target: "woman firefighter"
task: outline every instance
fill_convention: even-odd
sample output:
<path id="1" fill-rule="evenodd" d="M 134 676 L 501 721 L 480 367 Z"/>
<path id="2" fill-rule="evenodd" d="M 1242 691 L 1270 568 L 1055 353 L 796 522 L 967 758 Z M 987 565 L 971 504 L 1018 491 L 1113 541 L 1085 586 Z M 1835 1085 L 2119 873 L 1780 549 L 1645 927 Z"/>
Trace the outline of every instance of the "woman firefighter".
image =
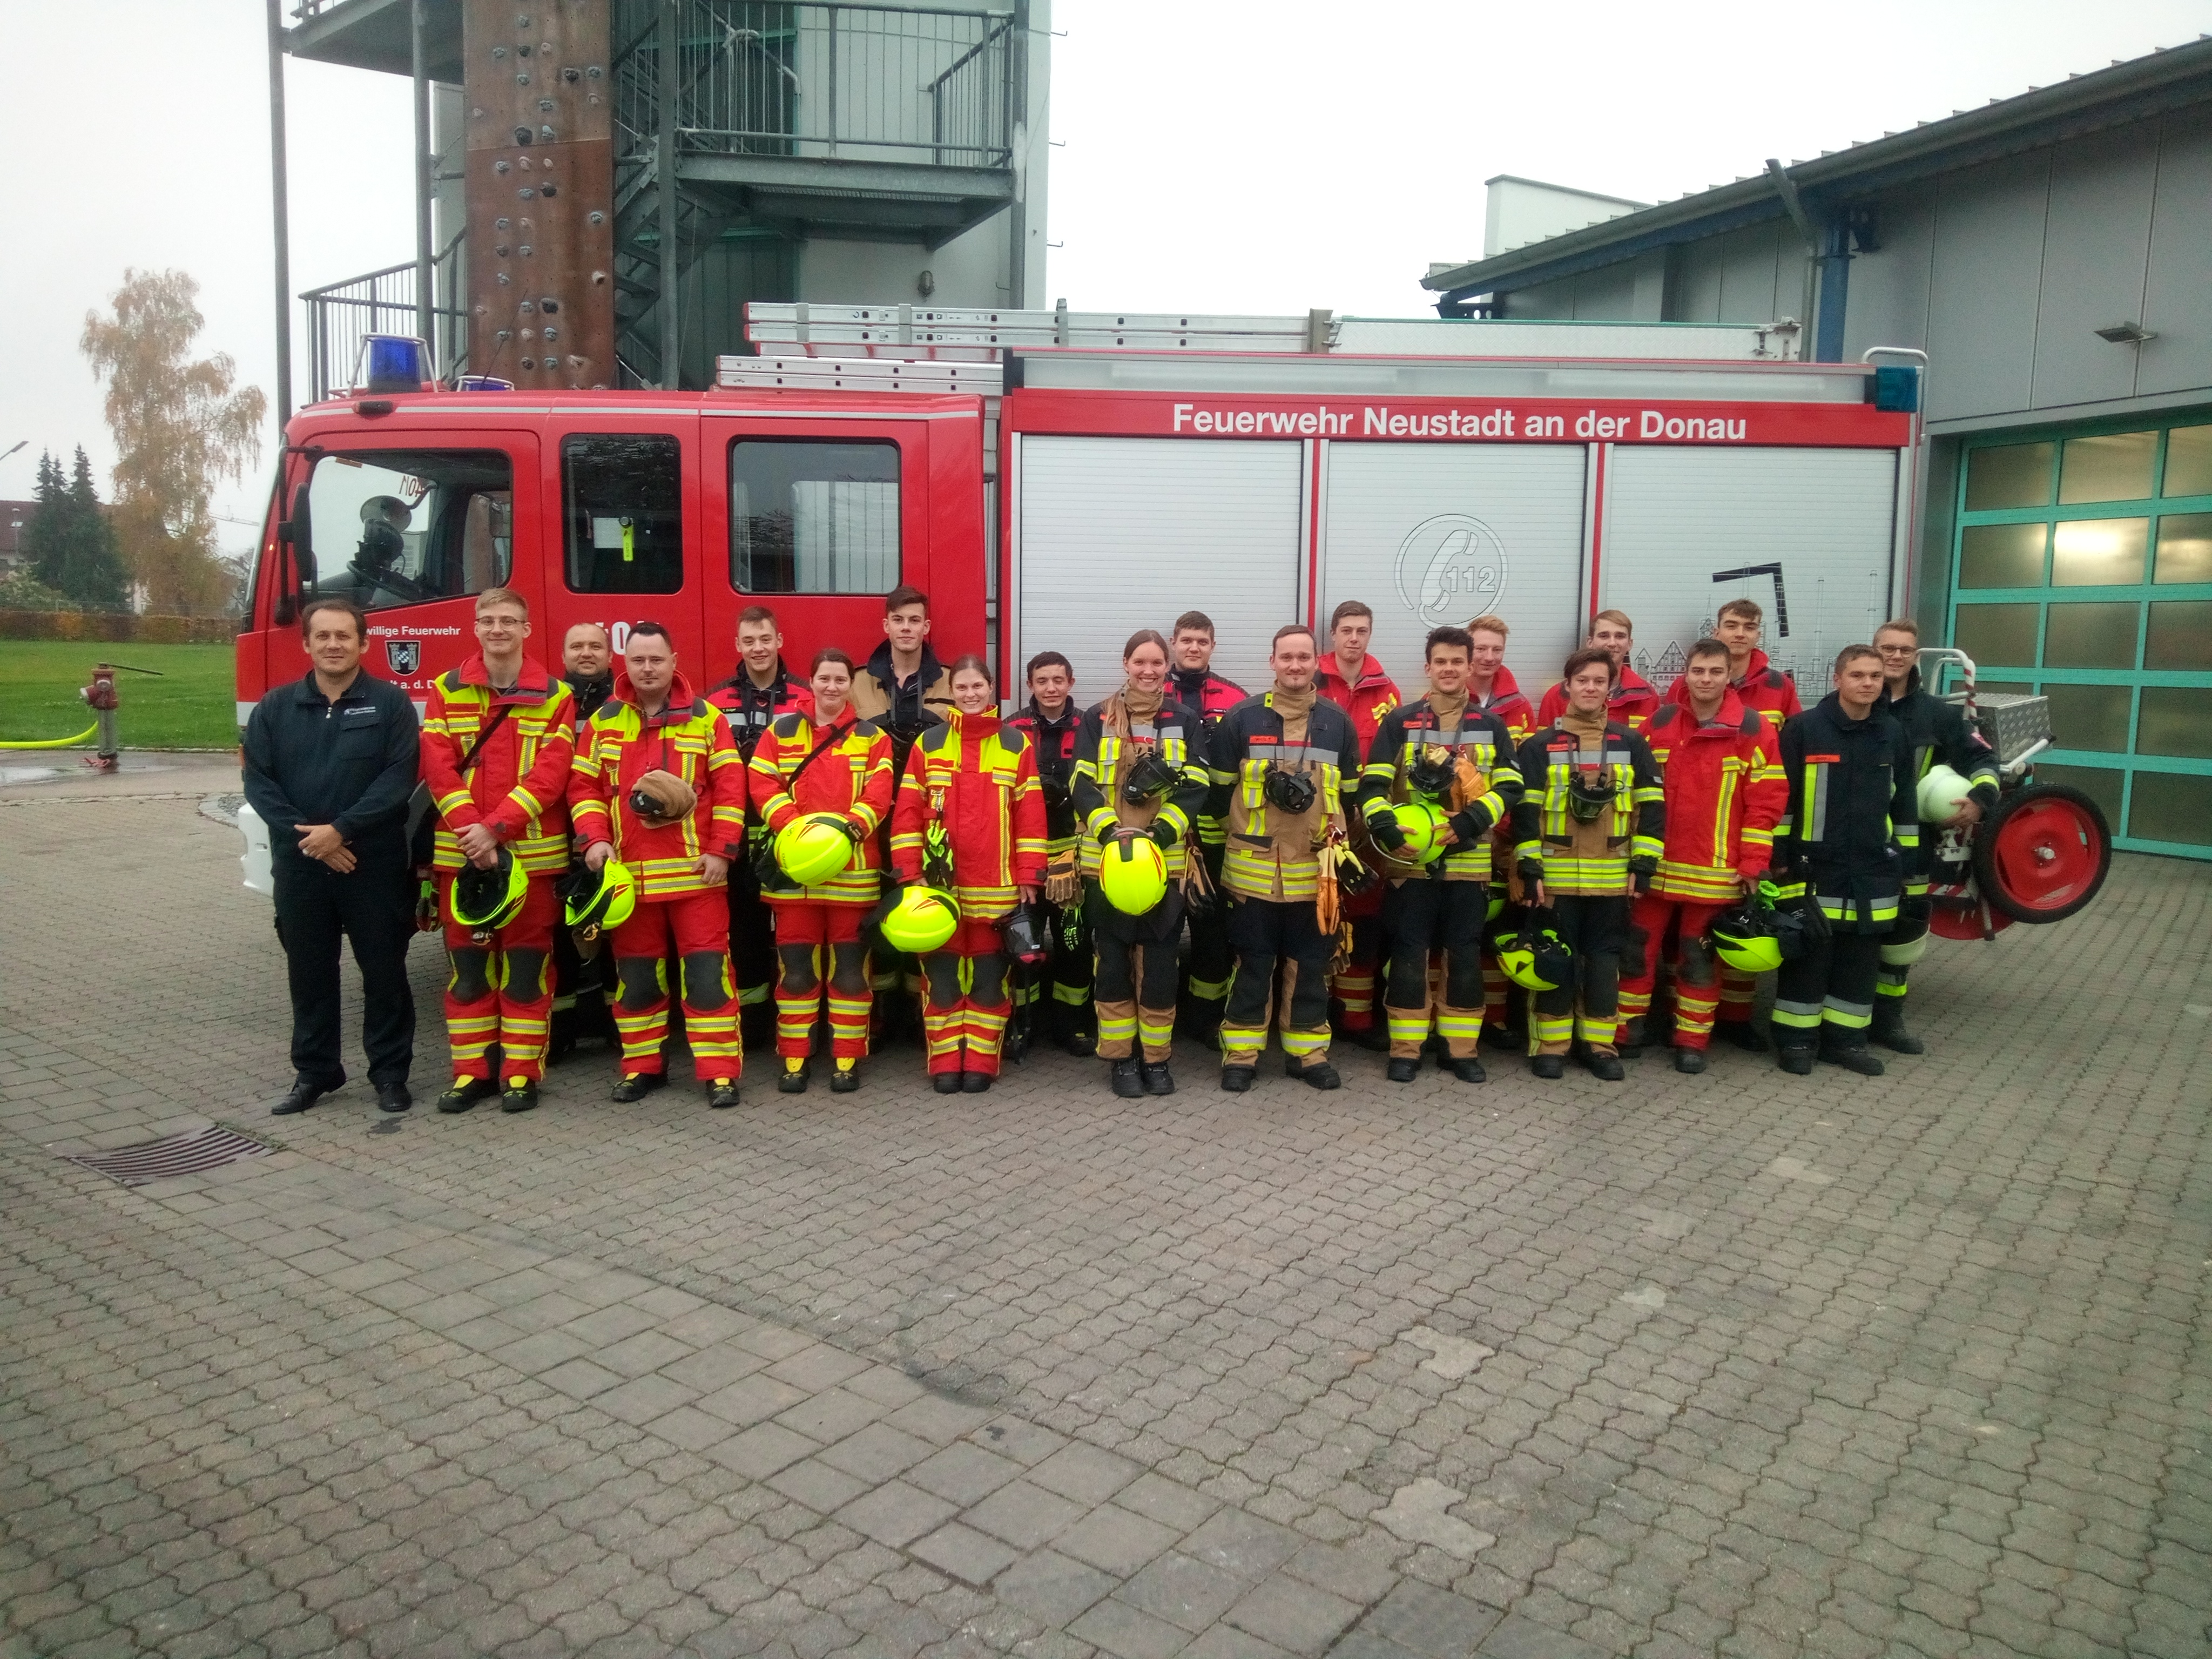
<path id="1" fill-rule="evenodd" d="M 1012 1004 L 1001 924 L 1036 901 L 1044 875 L 1047 824 L 1033 743 L 999 714 L 990 673 L 982 658 L 960 657 L 950 672 L 952 714 L 944 724 L 927 728 L 915 738 L 896 802 L 891 854 L 899 878 L 948 892 L 957 905 L 957 921 L 941 945 L 921 954 L 925 981 L 923 1018 L 930 1073 L 937 1092 L 982 1092 L 996 1075 Z"/>
<path id="2" fill-rule="evenodd" d="M 1099 1056 L 1112 1062 L 1111 1085 L 1116 1096 L 1170 1095 L 1175 1088 L 1170 1066 L 1177 998 L 1177 946 L 1185 913 L 1181 883 L 1211 780 L 1188 746 L 1201 729 L 1199 714 L 1163 695 L 1169 668 L 1167 641 L 1156 629 L 1131 635 L 1124 648 L 1125 686 L 1085 714 L 1078 730 L 1072 795 L 1083 829 L 1079 842 L 1083 874 L 1088 878 L 1085 904 L 1097 951 L 1094 994 Z"/>
<path id="3" fill-rule="evenodd" d="M 752 808 L 765 828 L 777 870 L 762 883 L 762 898 L 775 909 L 776 1049 L 781 1061 L 779 1091 L 796 1093 L 807 1088 L 812 1030 L 826 990 L 836 1093 L 858 1088 L 857 1061 L 867 1053 L 872 991 L 860 925 L 879 896 L 878 828 L 890 811 L 893 787 L 890 737 L 873 722 L 860 719 L 849 699 L 854 665 L 847 653 L 829 647 L 816 653 L 811 670 L 811 714 L 802 708 L 776 717 L 757 741 L 748 765 Z"/>

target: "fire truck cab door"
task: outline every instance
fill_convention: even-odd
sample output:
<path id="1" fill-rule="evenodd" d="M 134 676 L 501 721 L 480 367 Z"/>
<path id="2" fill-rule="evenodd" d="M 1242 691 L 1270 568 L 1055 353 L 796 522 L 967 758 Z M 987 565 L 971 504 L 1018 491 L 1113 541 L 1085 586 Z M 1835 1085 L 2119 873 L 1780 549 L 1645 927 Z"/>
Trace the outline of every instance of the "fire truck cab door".
<path id="1" fill-rule="evenodd" d="M 840 646 L 863 665 L 883 640 L 883 597 L 903 582 L 931 595 L 932 647 L 943 661 L 986 646 L 981 399 L 902 394 L 830 404 L 757 396 L 726 412 L 709 405 L 702 417 L 702 467 L 706 498 L 702 586 L 714 684 L 739 671 L 733 648 L 738 617 L 754 605 L 772 609 L 784 639 L 783 659 L 793 675 L 803 678 L 817 648 Z"/>
<path id="2" fill-rule="evenodd" d="M 607 629 L 618 661 L 633 623 L 654 621 L 669 629 L 678 654 L 678 671 L 699 691 L 713 683 L 714 658 L 702 625 L 702 547 L 696 405 L 641 393 L 601 404 L 558 404 L 549 420 L 543 492 L 547 622 L 542 630 L 550 667 L 558 665 L 567 630 L 581 622 L 597 623 Z"/>
<path id="3" fill-rule="evenodd" d="M 307 453 L 288 456 L 286 513 L 306 490 L 309 534 L 306 560 L 297 542 L 281 547 L 286 556 L 272 586 L 267 657 L 270 684 L 306 672 L 296 623 L 275 618 L 296 615 L 296 601 L 319 594 L 349 599 L 363 609 L 368 623 L 365 668 L 404 686 L 421 705 L 433 679 L 474 653 L 474 596 L 489 586 L 511 586 L 539 608 L 542 573 L 529 552 L 541 539 L 533 481 L 538 467 L 538 436 L 526 428 L 418 427 L 388 418 L 370 427 L 313 433 Z M 530 641 L 532 655 L 542 651 L 542 636 Z"/>

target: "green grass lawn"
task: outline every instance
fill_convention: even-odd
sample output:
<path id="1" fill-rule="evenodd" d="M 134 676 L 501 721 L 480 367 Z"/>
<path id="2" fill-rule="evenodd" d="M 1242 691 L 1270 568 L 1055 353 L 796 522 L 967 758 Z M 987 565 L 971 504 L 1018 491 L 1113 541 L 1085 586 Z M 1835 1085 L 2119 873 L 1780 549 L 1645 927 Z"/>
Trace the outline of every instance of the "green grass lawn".
<path id="1" fill-rule="evenodd" d="M 118 732 L 123 749 L 230 749 L 237 745 L 234 650 L 230 645 L 149 645 L 93 641 L 0 641 L 0 740 L 45 739 L 72 735 L 92 725 L 94 717 L 76 694 L 89 681 L 94 663 L 104 659 L 160 672 L 161 678 L 118 672 Z M 0 761 L 29 759 L 40 751 L 0 750 Z"/>

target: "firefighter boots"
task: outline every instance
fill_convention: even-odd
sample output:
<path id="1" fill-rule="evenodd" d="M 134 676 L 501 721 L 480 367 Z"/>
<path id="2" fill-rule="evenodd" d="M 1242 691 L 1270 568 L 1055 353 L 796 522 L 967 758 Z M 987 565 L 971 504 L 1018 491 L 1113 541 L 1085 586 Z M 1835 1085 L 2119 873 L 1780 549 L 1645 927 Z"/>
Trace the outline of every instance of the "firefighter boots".
<path id="1" fill-rule="evenodd" d="M 507 1114 L 520 1114 L 534 1109 L 539 1104 L 539 1090 L 537 1081 L 523 1075 L 508 1078 L 501 1099 L 501 1110 Z"/>
<path id="2" fill-rule="evenodd" d="M 455 1078 L 452 1087 L 439 1096 L 435 1103 L 436 1109 L 441 1114 L 455 1115 L 467 1112 L 480 1100 L 495 1092 L 495 1086 L 489 1078 L 463 1075 Z"/>
<path id="3" fill-rule="evenodd" d="M 1869 1034 L 1871 1041 L 1899 1054 L 1916 1055 L 1926 1053 L 1925 1042 L 1906 1029 L 1903 1020 L 1904 1006 L 1902 998 L 1877 996 Z"/>
<path id="4" fill-rule="evenodd" d="M 1115 1060 L 1112 1063 L 1111 1085 L 1114 1094 L 1121 1098 L 1140 1098 L 1146 1092 L 1140 1062 L 1133 1054 Z"/>

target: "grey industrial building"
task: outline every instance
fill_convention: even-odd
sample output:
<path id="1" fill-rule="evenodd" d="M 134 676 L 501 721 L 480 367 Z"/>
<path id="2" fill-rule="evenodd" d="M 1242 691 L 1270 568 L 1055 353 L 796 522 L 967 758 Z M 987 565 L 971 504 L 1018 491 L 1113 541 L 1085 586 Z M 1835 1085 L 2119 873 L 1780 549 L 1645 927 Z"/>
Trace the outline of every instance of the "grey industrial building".
<path id="1" fill-rule="evenodd" d="M 1877 346 L 1926 353 L 1917 527 L 1911 590 L 1925 641 L 1957 642 L 1982 665 L 1984 684 L 2047 694 L 2059 744 L 2037 776 L 2079 785 L 2101 802 L 2124 848 L 2212 857 L 2212 36 L 1874 139 L 1632 212 L 1597 201 L 1591 223 L 1425 275 L 1443 314 L 1707 325 L 1799 319 L 1802 356 L 1848 361 Z"/>

